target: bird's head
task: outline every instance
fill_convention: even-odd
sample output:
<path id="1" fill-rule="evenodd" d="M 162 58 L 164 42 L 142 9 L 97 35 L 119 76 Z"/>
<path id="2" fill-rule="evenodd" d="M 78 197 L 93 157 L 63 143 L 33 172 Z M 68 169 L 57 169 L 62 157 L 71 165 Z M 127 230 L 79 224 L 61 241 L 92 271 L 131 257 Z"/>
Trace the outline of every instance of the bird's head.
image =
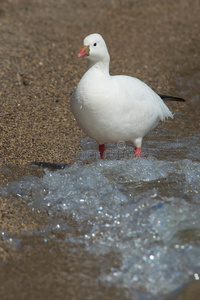
<path id="1" fill-rule="evenodd" d="M 105 61 L 109 61 L 109 55 L 106 44 L 104 40 L 100 34 L 94 33 L 95 34 L 91 34 L 86 37 L 83 42 L 83 46 L 81 50 L 78 55 L 78 57 L 85 57 L 89 60 L 94 62 Z"/>

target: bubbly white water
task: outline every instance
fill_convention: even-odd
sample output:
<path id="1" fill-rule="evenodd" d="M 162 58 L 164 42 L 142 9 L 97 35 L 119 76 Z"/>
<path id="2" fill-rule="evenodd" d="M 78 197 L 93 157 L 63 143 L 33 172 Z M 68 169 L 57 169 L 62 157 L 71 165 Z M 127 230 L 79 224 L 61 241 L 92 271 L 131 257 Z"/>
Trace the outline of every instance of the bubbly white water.
<path id="1" fill-rule="evenodd" d="M 150 158 L 111 160 L 97 160 L 89 164 L 76 163 L 62 170 L 51 172 L 45 169 L 45 174 L 42 179 L 32 176 L 28 176 L 9 184 L 0 190 L 2 195 L 10 195 L 28 200 L 31 206 L 46 210 L 51 214 L 63 214 L 67 216 L 71 216 L 76 220 L 80 235 L 74 236 L 66 229 L 66 243 L 84 244 L 87 252 L 104 255 L 113 252 L 120 257 L 121 263 L 119 267 L 111 268 L 109 274 L 102 265 L 100 280 L 117 287 L 128 288 L 127 299 L 162 299 L 191 280 L 199 279 L 200 261 L 200 162 L 189 160 L 164 161 L 149 157 Z M 83 154 L 85 158 L 90 150 L 86 149 Z M 86 138 L 85 143 L 92 142 Z"/>

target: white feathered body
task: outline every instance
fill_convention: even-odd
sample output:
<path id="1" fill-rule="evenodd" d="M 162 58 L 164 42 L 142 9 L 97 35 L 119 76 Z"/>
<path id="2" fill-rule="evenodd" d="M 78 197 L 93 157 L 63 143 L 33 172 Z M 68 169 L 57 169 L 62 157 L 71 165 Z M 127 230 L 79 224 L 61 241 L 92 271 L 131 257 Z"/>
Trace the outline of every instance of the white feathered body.
<path id="1" fill-rule="evenodd" d="M 169 117 L 173 117 L 170 111 L 159 96 L 147 85 L 138 79 L 128 76 L 120 75 L 114 76 L 110 76 L 108 71 L 95 65 L 87 70 L 81 79 L 72 96 L 71 101 L 71 109 L 79 125 L 87 135 L 96 140 L 99 144 L 103 144 L 109 142 L 128 141 L 132 141 L 136 147 L 140 147 L 143 137 L 152 129 L 157 125 L 160 120 L 163 121 Z"/>

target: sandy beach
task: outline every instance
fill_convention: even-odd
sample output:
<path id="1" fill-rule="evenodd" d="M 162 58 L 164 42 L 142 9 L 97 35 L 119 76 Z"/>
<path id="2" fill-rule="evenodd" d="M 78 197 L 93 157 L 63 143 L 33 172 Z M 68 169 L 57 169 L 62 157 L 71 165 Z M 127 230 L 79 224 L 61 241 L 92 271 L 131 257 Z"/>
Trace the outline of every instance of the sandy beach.
<path id="1" fill-rule="evenodd" d="M 80 138 L 86 136 L 77 125 L 70 109 L 70 98 L 86 67 L 86 61 L 77 57 L 84 37 L 91 33 L 98 32 L 103 36 L 107 44 L 111 58 L 110 74 L 125 74 L 139 78 L 150 86 L 158 93 L 181 96 L 180 78 L 188 79 L 199 72 L 200 60 L 199 20 L 200 10 L 199 1 L 194 0 L 162 1 L 138 1 L 134 0 L 86 1 L 72 0 L 68 1 L 38 0 L 34 1 L 22 0 L 11 1 L 2 0 L 0 8 L 0 34 L 1 38 L 0 55 L 0 162 L 0 180 L 1 186 L 26 174 L 43 176 L 43 168 L 29 166 L 34 162 L 43 162 L 67 164 L 73 163 L 80 148 Z M 11 246 L 3 238 L 0 242 L 0 281 L 0 299 L 77 299 L 94 299 L 90 292 L 93 288 L 93 295 L 103 288 L 105 292 L 104 298 L 98 295 L 96 299 L 112 299 L 112 288 L 99 286 L 94 280 L 99 271 L 95 263 L 95 257 L 88 257 L 81 248 L 78 257 L 70 252 L 61 234 L 54 233 L 61 247 L 54 241 L 44 246 L 39 236 L 28 234 L 35 230 L 40 230 L 54 221 L 47 213 L 31 210 L 26 201 L 20 201 L 10 198 L 0 197 L 0 223 L 2 232 L 22 239 L 20 250 Z M 185 103 L 167 103 L 169 108 L 180 112 L 180 116 L 165 125 L 171 134 L 178 126 L 177 137 L 180 132 L 188 136 L 193 129 L 200 129 L 199 115 L 200 105 L 187 99 Z M 181 299 L 188 300 L 197 299 L 195 295 L 200 292 L 199 285 L 193 289 L 194 296 L 187 292 Z M 62 272 L 66 272 L 66 267 L 69 271 L 68 282 L 62 280 Z M 72 220 L 68 220 L 76 232 L 76 227 Z M 193 91 L 195 96 L 200 86 L 196 86 Z M 185 119 L 181 115 L 188 114 Z M 25 231 L 27 235 L 20 237 Z"/>

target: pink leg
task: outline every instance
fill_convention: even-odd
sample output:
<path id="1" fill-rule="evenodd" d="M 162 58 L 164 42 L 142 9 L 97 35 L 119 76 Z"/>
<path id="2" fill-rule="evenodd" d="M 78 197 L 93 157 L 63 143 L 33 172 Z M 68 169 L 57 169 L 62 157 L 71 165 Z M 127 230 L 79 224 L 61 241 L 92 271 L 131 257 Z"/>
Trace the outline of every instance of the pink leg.
<path id="1" fill-rule="evenodd" d="M 106 149 L 104 144 L 100 144 L 99 147 L 100 155 L 101 159 L 104 159 L 104 153 Z"/>
<path id="2" fill-rule="evenodd" d="M 135 148 L 133 152 L 136 158 L 141 157 L 141 148 Z"/>

